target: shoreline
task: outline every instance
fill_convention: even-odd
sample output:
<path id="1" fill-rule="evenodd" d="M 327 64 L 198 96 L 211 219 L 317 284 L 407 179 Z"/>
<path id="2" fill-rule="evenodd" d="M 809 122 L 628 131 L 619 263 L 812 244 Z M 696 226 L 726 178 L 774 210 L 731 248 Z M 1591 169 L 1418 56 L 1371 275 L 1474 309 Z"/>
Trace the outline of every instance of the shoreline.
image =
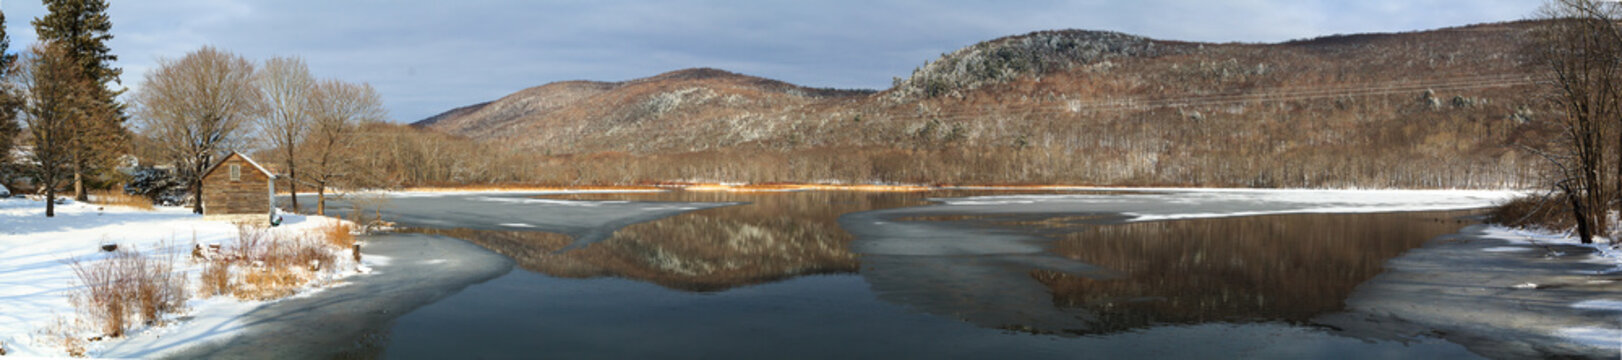
<path id="1" fill-rule="evenodd" d="M 326 358 L 338 356 L 378 355 L 386 343 L 378 343 L 378 337 L 387 332 L 396 318 L 471 286 L 506 274 L 513 269 L 513 262 L 506 257 L 460 239 L 416 234 L 383 234 L 368 236 L 362 249 L 363 259 L 377 260 L 371 273 L 351 276 L 341 285 L 264 304 L 246 313 L 239 319 L 220 326 L 232 326 L 241 329 L 228 338 L 203 340 L 185 339 L 154 357 L 160 358 Z M 120 349 L 111 347 L 103 356 L 117 357 Z"/>
<path id="2" fill-rule="evenodd" d="M 1622 356 L 1622 295 L 1622 272 L 1615 258 L 1607 257 L 1597 246 L 1576 244 L 1558 235 L 1542 235 L 1478 223 L 1432 240 L 1385 263 L 1385 271 L 1359 286 L 1346 301 L 1346 312 L 1325 315 L 1316 321 L 1341 329 L 1347 336 L 1369 339 L 1400 340 L 1406 337 L 1433 336 L 1457 343 L 1477 353 L 1526 358 L 1570 357 L 1603 358 Z"/>

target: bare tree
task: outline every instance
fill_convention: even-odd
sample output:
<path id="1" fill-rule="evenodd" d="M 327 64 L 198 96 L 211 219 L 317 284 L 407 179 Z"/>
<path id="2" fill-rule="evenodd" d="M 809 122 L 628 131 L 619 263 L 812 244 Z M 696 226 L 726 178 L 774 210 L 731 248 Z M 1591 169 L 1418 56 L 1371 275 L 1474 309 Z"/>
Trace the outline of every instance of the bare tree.
<path id="1" fill-rule="evenodd" d="M 259 114 L 263 106 L 259 91 L 253 84 L 254 65 L 240 56 L 211 47 L 206 46 L 177 60 L 160 60 L 158 69 L 148 72 L 133 99 L 138 105 L 137 113 L 143 129 L 177 165 L 178 175 L 189 184 L 193 195 L 195 213 L 202 213 L 202 175 L 212 163 L 242 137 L 250 120 Z"/>
<path id="2" fill-rule="evenodd" d="M 1607 213 L 1617 195 L 1622 191 L 1622 134 L 1622 72 L 1622 35 L 1616 23 L 1622 19 L 1622 7 L 1614 2 L 1594 0 L 1549 0 L 1536 16 L 1545 22 L 1535 33 L 1536 40 L 1530 53 L 1554 87 L 1549 99 L 1565 113 L 1557 125 L 1563 131 L 1554 152 L 1544 154 L 1560 171 L 1556 187 L 1566 193 L 1582 243 L 1591 243 L 1594 235 L 1608 233 Z"/>
<path id="3" fill-rule="evenodd" d="M 299 142 L 303 140 L 310 127 L 310 122 L 306 108 L 309 104 L 310 93 L 314 87 L 315 83 L 304 61 L 297 57 L 280 57 L 267 60 L 264 66 L 255 77 L 255 83 L 264 97 L 264 101 L 268 108 L 257 121 L 260 132 L 270 144 L 282 154 L 287 173 L 287 187 L 291 194 L 292 209 L 295 213 L 300 211 L 298 202 L 297 159 Z"/>
<path id="4" fill-rule="evenodd" d="M 306 158 L 307 178 L 318 188 L 317 213 L 325 214 L 325 190 L 348 173 L 353 162 L 342 152 L 354 141 L 359 130 L 363 125 L 382 121 L 386 115 L 381 98 L 370 85 L 349 83 L 336 80 L 323 80 L 317 84 L 311 94 L 307 109 L 312 120 L 310 137 L 305 140 L 308 151 Z"/>
<path id="5" fill-rule="evenodd" d="M 22 113 L 33 148 L 31 154 L 33 178 L 46 194 L 46 217 L 54 217 L 54 206 L 58 189 L 73 175 L 73 148 L 80 133 L 76 120 L 97 116 L 89 112 L 100 108 L 93 99 L 96 83 L 84 76 L 66 48 L 54 43 L 35 45 L 19 79 L 23 92 Z"/>

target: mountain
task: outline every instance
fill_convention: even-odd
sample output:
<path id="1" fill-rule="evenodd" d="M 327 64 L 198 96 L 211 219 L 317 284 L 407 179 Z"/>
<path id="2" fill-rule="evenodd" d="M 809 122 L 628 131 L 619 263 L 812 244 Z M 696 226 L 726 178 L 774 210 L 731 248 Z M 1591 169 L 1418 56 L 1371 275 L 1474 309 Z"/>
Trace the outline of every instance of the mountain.
<path id="1" fill-rule="evenodd" d="M 1508 22 L 1404 33 L 1341 35 L 1271 44 L 1207 43 L 1160 40 L 1113 32 L 1073 30 L 1042 31 L 990 40 L 945 54 L 882 91 L 816 89 L 713 69 L 687 69 L 624 82 L 559 82 L 527 89 L 494 101 L 455 109 L 415 123 L 418 127 L 549 155 L 546 165 L 569 169 L 542 181 L 567 183 L 690 180 L 725 181 L 827 181 L 937 183 L 1036 183 L 1236 186 L 1487 187 L 1515 186 L 1534 181 L 1535 157 L 1518 149 L 1544 143 L 1553 133 L 1537 119 L 1557 111 L 1538 99 L 1545 91 L 1520 53 L 1537 22 Z"/>
<path id="2" fill-rule="evenodd" d="M 491 102 L 455 109 L 418 122 L 414 126 L 485 140 L 507 140 L 541 145 L 558 153 L 568 153 L 570 149 L 590 149 L 632 151 L 658 151 L 674 147 L 701 148 L 695 139 L 669 139 L 670 134 L 707 135 L 738 125 L 727 120 L 750 122 L 743 127 L 770 126 L 753 122 L 759 115 L 820 104 L 832 100 L 861 98 L 872 92 L 808 88 L 773 80 L 737 74 L 715 69 L 701 68 L 675 71 L 651 77 L 621 82 L 574 81 L 553 83 L 526 89 Z M 632 144 L 625 144 L 625 135 L 659 133 L 661 137 L 644 136 Z"/>

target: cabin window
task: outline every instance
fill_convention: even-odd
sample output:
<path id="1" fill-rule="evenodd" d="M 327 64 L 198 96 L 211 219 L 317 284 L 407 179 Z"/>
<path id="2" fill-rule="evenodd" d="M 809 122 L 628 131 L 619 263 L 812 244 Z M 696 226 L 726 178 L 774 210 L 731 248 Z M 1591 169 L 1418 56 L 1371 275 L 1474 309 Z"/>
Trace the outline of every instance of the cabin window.
<path id="1" fill-rule="evenodd" d="M 229 175 L 231 181 L 240 181 L 241 177 L 241 166 L 238 164 L 229 164 Z"/>

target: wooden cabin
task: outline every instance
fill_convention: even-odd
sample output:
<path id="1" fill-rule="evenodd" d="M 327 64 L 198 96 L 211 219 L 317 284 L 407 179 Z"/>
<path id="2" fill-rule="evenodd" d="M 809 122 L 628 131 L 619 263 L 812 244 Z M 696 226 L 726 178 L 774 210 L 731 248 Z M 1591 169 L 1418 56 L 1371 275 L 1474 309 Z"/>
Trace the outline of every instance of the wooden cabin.
<path id="1" fill-rule="evenodd" d="M 203 207 L 203 215 L 246 214 L 266 214 L 272 216 L 271 210 L 274 199 L 274 174 L 245 155 L 237 152 L 232 152 L 202 175 Z"/>

